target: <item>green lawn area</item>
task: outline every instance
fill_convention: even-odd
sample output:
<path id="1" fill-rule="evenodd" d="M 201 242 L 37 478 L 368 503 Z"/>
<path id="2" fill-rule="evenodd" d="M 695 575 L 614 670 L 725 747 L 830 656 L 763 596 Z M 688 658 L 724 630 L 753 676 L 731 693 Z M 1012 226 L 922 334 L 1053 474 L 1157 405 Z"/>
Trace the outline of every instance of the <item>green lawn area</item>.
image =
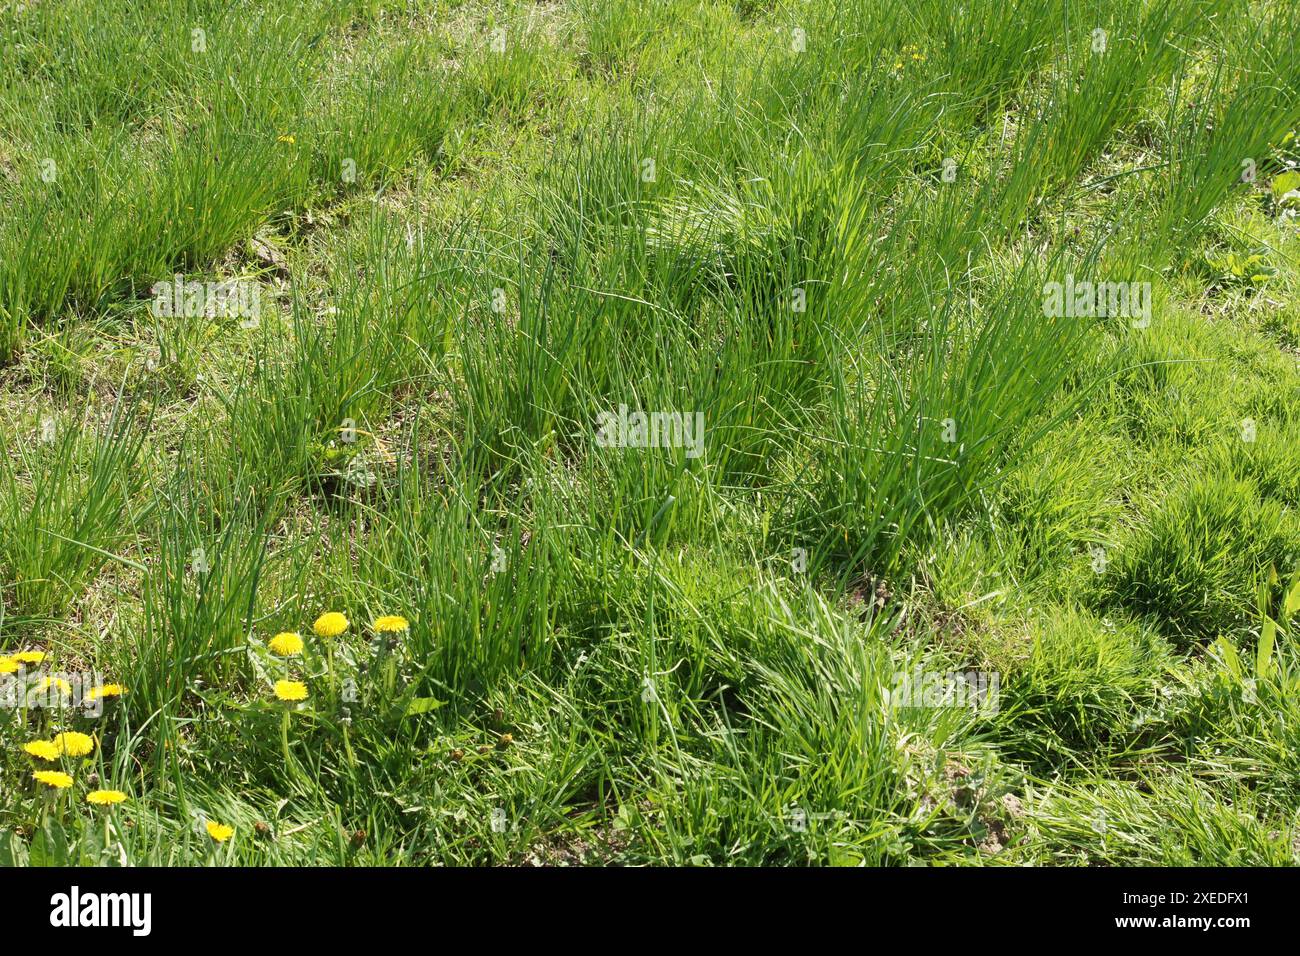
<path id="1" fill-rule="evenodd" d="M 1300 853 L 1300 4 L 1217 0 L 537 0 L 30 0 L 0 4 L 0 425 L 10 437 L 0 463 L 0 865 L 1296 865 Z"/>

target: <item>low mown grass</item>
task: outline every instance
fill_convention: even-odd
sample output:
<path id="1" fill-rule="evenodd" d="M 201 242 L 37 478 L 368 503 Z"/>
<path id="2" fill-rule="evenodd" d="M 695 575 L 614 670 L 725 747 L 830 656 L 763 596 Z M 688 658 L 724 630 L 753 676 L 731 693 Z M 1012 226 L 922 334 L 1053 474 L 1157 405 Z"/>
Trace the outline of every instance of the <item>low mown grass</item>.
<path id="1" fill-rule="evenodd" d="M 1300 96 L 1295 5 L 1176 0 L 969 3 L 441 2 L 104 4 L 9 5 L 0 28 L 0 409 L 13 449 L 0 470 L 0 862 L 105 864 L 1293 864 L 1299 857 L 1296 706 L 1300 485 L 1295 477 Z M 233 282 L 256 291 L 256 315 L 159 309 L 164 290 Z M 1095 286 L 1125 297 L 1099 310 L 1078 293 Z"/>

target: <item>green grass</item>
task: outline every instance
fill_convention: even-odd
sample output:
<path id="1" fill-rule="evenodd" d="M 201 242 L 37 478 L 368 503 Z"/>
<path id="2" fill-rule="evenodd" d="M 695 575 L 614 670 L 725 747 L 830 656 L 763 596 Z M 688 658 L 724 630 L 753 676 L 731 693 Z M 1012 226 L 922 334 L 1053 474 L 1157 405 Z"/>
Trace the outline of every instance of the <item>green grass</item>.
<path id="1" fill-rule="evenodd" d="M 0 862 L 93 864 L 1282 865 L 1300 863 L 1299 662 L 1300 564 L 1298 222 L 1293 212 L 1300 108 L 1297 6 L 1196 0 L 760 3 L 475 0 L 135 3 L 8 4 L 0 24 L 0 413 L 12 450 L 0 466 L 0 669 L 125 686 L 89 707 L 0 706 Z M 256 287 L 258 315 L 175 315 L 155 308 L 157 282 Z M 1140 315 L 1048 307 L 1051 284 L 1145 283 Z M 71 729 L 95 736 L 91 755 L 41 760 L 22 747 Z M 995 688 L 980 708 L 920 693 L 913 676 Z M 306 639 L 302 656 L 276 657 L 267 642 L 287 630 Z M 85 794 L 106 787 L 127 795 L 114 809 L 91 808 Z M 347 615 L 342 634 L 312 630 L 324 611 Z M 283 680 L 305 684 L 304 701 L 277 700 Z M 39 769 L 70 773 L 64 790 L 32 778 Z M 226 843 L 208 836 L 208 821 L 235 827 Z"/>

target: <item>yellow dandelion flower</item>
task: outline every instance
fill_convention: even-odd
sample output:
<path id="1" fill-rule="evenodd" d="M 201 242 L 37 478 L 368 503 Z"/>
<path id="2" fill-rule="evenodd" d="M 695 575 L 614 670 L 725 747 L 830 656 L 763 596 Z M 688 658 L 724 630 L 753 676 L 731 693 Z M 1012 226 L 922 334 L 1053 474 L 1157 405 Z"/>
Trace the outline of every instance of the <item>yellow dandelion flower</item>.
<path id="1" fill-rule="evenodd" d="M 281 632 L 272 637 L 268 644 L 271 651 L 279 656 L 295 656 L 301 654 L 304 648 L 304 643 L 300 635 L 294 632 Z"/>
<path id="2" fill-rule="evenodd" d="M 10 656 L 12 660 L 20 663 L 33 664 L 40 664 L 46 657 L 45 653 L 37 651 L 24 651 Z"/>
<path id="3" fill-rule="evenodd" d="M 126 690 L 124 686 L 120 684 L 109 684 L 94 688 L 87 692 L 86 696 L 86 700 L 93 701 L 100 698 L 120 697 L 126 694 Z"/>
<path id="4" fill-rule="evenodd" d="M 73 785 L 73 779 L 69 774 L 58 771 L 38 771 L 32 774 L 34 780 L 55 789 L 65 789 Z"/>
<path id="5" fill-rule="evenodd" d="M 0 657 L 0 674 L 9 674 L 16 673 L 21 667 L 20 663 L 10 658 L 4 657 Z"/>
<path id="6" fill-rule="evenodd" d="M 285 134 L 277 137 L 276 141 L 293 145 L 296 142 L 295 137 L 290 134 Z"/>
<path id="7" fill-rule="evenodd" d="M 282 701 L 291 702 L 301 701 L 307 699 L 307 689 L 305 684 L 298 681 L 280 680 L 275 683 L 274 691 L 277 698 Z"/>
<path id="8" fill-rule="evenodd" d="M 313 624 L 313 630 L 319 636 L 328 638 L 340 635 L 349 627 L 349 621 L 342 613 L 334 612 L 327 612 L 320 615 Z"/>
<path id="9" fill-rule="evenodd" d="M 52 742 L 61 754 L 74 757 L 86 756 L 94 750 L 94 741 L 92 737 L 83 733 L 70 731 L 57 734 Z"/>
<path id="10" fill-rule="evenodd" d="M 59 755 L 59 749 L 54 742 L 45 740 L 36 740 L 24 744 L 22 748 L 27 754 L 45 761 L 52 761 L 57 759 Z"/>
<path id="11" fill-rule="evenodd" d="M 218 843 L 222 843 L 231 838 L 235 832 L 233 826 L 218 823 L 208 820 L 205 825 L 206 830 L 210 837 Z"/>
<path id="12" fill-rule="evenodd" d="M 41 681 L 37 687 L 37 692 L 43 692 L 53 689 L 57 690 L 61 694 L 67 695 L 71 693 L 71 685 L 66 681 L 61 678 L 45 676 Z"/>
<path id="13" fill-rule="evenodd" d="M 398 615 L 386 615 L 380 617 L 374 621 L 372 626 L 375 631 L 381 633 L 389 632 L 390 633 L 402 632 L 409 629 L 409 623 L 407 619 Z"/>
<path id="14" fill-rule="evenodd" d="M 127 798 L 124 792 L 117 790 L 111 790 L 99 789 L 91 792 L 86 795 L 86 802 L 91 804 L 104 806 L 117 804 L 126 800 Z"/>

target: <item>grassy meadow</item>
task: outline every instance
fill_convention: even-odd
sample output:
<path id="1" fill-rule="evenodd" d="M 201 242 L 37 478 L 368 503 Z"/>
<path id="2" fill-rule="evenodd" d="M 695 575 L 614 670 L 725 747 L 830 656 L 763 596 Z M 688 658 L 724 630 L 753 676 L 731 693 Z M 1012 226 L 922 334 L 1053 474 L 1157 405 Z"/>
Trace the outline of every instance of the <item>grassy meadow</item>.
<path id="1" fill-rule="evenodd" d="M 1293 0 L 213 0 L 9 0 L 0 4 L 0 588 L 0 865 L 1293 865 L 1300 859 L 1300 4 Z"/>

